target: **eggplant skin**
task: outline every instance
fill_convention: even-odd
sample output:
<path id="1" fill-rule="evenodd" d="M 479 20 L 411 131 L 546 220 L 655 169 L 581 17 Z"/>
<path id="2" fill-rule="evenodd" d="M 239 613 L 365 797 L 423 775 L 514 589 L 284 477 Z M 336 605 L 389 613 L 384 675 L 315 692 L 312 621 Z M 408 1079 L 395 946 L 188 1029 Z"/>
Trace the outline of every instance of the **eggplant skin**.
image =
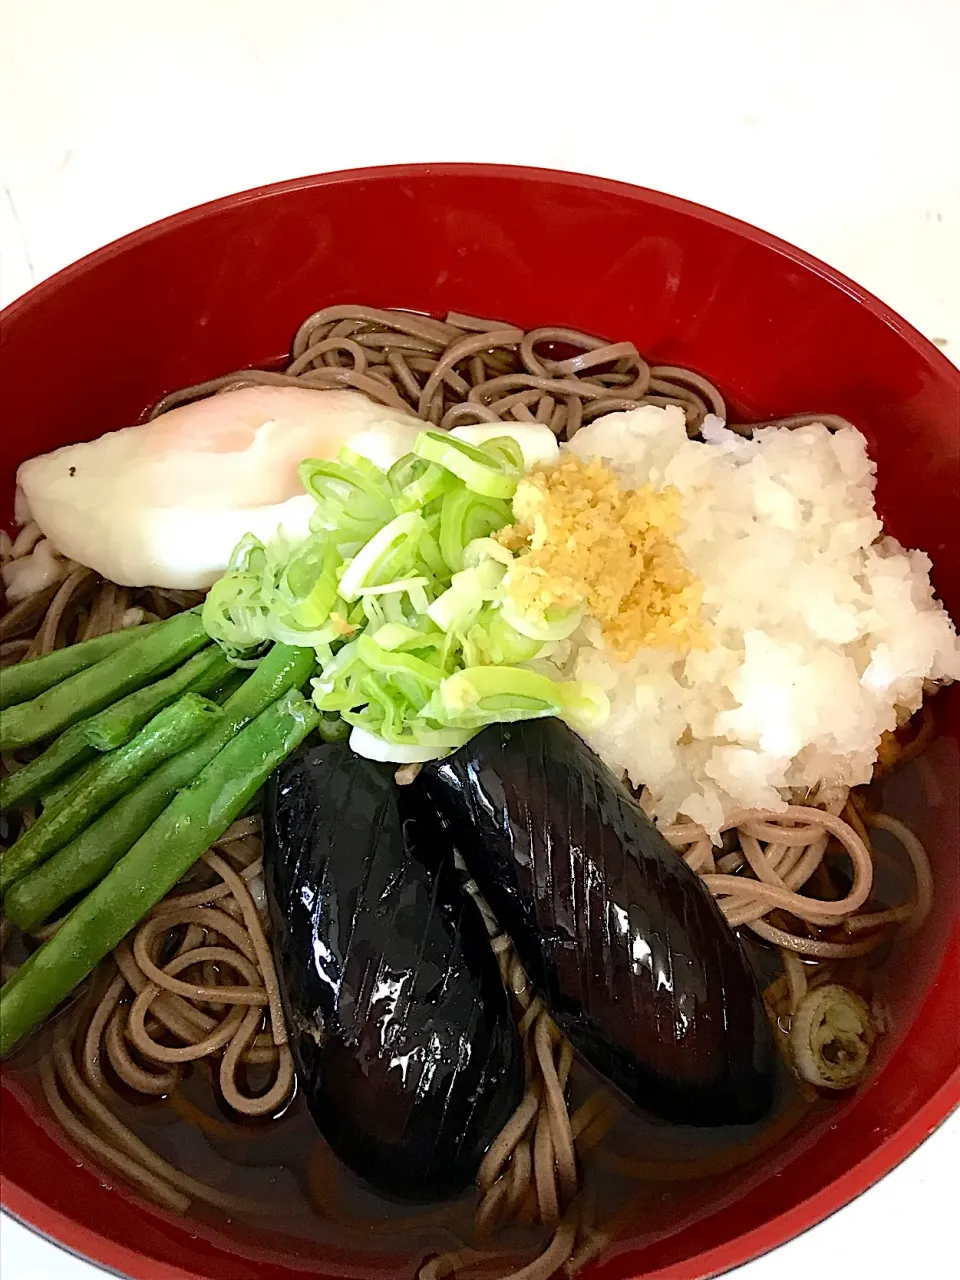
<path id="1" fill-rule="evenodd" d="M 672 1122 L 703 1126 L 755 1123 L 769 1113 L 776 1089 L 776 1053 L 755 978 L 737 939 L 702 883 L 650 822 L 628 792 L 578 736 L 558 719 L 489 726 L 453 755 L 423 771 L 418 781 L 434 800 L 480 890 L 510 938 L 535 988 L 580 1055 L 640 1109 Z"/>
<path id="2" fill-rule="evenodd" d="M 456 1195 L 474 1180 L 483 1155 L 521 1100 L 524 1086 L 523 1049 L 479 911 L 460 886 L 451 844 L 422 792 L 395 785 L 392 767 L 361 759 L 340 742 L 304 752 L 282 765 L 268 787 L 264 819 L 264 870 L 273 931 L 273 948 L 297 1073 L 314 1121 L 338 1157 L 377 1191 L 409 1201 L 426 1202 Z"/>

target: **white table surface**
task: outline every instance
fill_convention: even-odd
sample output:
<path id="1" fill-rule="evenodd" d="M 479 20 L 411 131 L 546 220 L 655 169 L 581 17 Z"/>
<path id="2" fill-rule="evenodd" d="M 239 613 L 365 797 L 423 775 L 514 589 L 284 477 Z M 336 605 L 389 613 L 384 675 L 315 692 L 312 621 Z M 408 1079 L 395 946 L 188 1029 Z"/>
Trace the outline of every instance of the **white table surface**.
<path id="1" fill-rule="evenodd" d="M 960 7 L 958 0 L 638 0 L 537 3 L 527 0 L 188 0 L 0 0 L 0 305 L 95 247 L 168 213 L 238 189 L 306 173 L 377 163 L 460 159 L 526 163 L 600 173 L 687 196 L 763 226 L 837 266 L 887 301 L 960 363 Z M 912 1274 L 934 1280 L 954 1274 L 957 1169 L 960 1164 L 960 1117 L 953 1116 L 916 1154 L 854 1204 L 782 1249 L 741 1269 L 742 1280 L 794 1280 L 859 1273 L 881 1280 Z M 5 1280 L 81 1280 L 96 1273 L 5 1217 L 0 1225 L 0 1272 Z"/>

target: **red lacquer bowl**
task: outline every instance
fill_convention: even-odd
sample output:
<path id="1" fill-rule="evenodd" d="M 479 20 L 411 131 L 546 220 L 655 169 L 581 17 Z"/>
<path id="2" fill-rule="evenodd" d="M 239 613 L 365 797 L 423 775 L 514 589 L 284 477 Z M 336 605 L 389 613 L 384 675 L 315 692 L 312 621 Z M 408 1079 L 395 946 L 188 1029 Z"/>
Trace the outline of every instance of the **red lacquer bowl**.
<path id="1" fill-rule="evenodd" d="M 635 342 L 650 357 L 699 369 L 719 383 L 739 412 L 759 418 L 814 408 L 846 415 L 864 430 L 880 469 L 879 504 L 890 532 L 932 554 L 936 589 L 960 617 L 960 534 L 956 506 L 960 442 L 960 374 L 939 352 L 889 309 L 820 262 L 745 224 L 674 198 L 608 181 L 556 173 L 484 166 L 438 165 L 359 171 L 304 179 L 237 195 L 170 218 L 99 251 L 39 286 L 2 314 L 3 513 L 9 517 L 15 467 L 27 456 L 128 424 L 165 391 L 286 352 L 297 323 L 312 310 L 342 299 L 440 313 L 449 309 L 503 317 L 527 327 L 556 322 Z M 960 1100 L 957 1011 L 960 1006 L 957 791 L 960 697 L 939 697 L 940 734 L 920 768 L 892 787 L 890 803 L 919 830 L 933 856 L 938 886 L 934 914 L 911 944 L 910 963 L 892 966 L 888 997 L 894 1017 L 868 1086 L 813 1127 L 780 1143 L 747 1168 L 700 1184 L 667 1214 L 648 1199 L 639 1205 L 628 1238 L 589 1273 L 595 1277 L 699 1280 L 746 1261 L 812 1225 L 868 1187 L 920 1143 Z M 153 1279 L 277 1280 L 409 1273 L 397 1258 L 352 1259 L 349 1244 L 313 1252 L 243 1235 L 236 1227 L 201 1231 L 111 1187 L 60 1140 L 55 1127 L 6 1078 L 2 1092 L 2 1202 L 6 1209 L 58 1241 L 123 1274 Z"/>

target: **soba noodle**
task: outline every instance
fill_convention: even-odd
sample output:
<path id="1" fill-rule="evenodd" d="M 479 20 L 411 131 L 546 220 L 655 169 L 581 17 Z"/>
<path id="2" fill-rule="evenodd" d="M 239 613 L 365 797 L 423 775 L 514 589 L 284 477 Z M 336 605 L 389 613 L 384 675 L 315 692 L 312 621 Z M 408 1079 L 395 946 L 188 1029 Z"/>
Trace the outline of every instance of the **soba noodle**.
<path id="1" fill-rule="evenodd" d="M 172 408 L 212 394 L 248 385 L 291 385 L 321 389 L 350 387 L 390 407 L 412 409 L 422 420 L 444 428 L 504 420 L 545 423 L 559 438 L 570 439 L 581 425 L 601 415 L 646 404 L 679 406 L 684 412 L 689 433 L 694 436 L 708 413 L 726 419 L 726 403 L 718 389 L 698 373 L 672 365 L 648 365 L 632 342 L 613 343 L 577 330 L 551 326 L 525 331 L 502 322 L 450 312 L 444 321 L 410 312 L 343 304 L 318 310 L 303 322 L 294 339 L 290 361 L 284 371 L 241 370 L 168 394 L 151 410 L 151 419 Z M 836 415 L 806 414 L 762 424 L 796 426 L 815 421 L 834 427 L 849 425 Z M 746 434 L 754 429 L 750 424 L 729 424 L 733 430 Z"/>
<path id="2" fill-rule="evenodd" d="M 51 1051 L 41 1059 L 41 1081 L 50 1108 L 74 1143 L 165 1208 L 183 1214 L 194 1200 L 235 1213 L 249 1206 L 189 1176 L 151 1150 L 120 1118 L 120 1097 L 103 1068 L 134 1094 L 168 1098 L 183 1114 L 196 1108 L 178 1093 L 185 1064 L 205 1063 L 227 1105 L 241 1117 L 274 1116 L 290 1101 L 294 1075 L 263 911 L 258 818 L 238 821 L 96 971 L 83 998 L 56 1020 Z M 286 372 L 243 370 L 167 395 L 150 417 L 192 400 L 251 383 L 323 388 L 350 387 L 442 427 L 507 419 L 545 423 L 563 439 L 600 414 L 644 404 L 679 404 L 694 435 L 708 413 L 727 416 L 721 393 L 699 374 L 670 365 L 649 366 L 631 343 L 611 343 L 567 328 L 547 327 L 526 332 L 501 322 L 452 313 L 444 320 L 347 304 L 317 311 L 298 329 Z M 844 793 L 776 811 L 744 810 L 731 816 L 720 852 L 696 823 L 676 823 L 663 833 L 704 881 L 732 928 L 744 928 L 778 949 L 784 972 L 763 995 L 786 1056 L 790 1057 L 790 1024 L 833 982 L 832 963 L 866 955 L 888 941 L 894 929 L 915 929 L 929 911 L 933 888 L 927 856 L 914 834 L 895 818 L 867 810 L 863 799 Z M 536 1225 L 550 1232 L 546 1249 L 513 1273 L 509 1280 L 545 1280 L 562 1267 L 571 1275 L 612 1240 L 619 1219 L 596 1228 L 594 1205 L 582 1186 L 582 1157 L 602 1142 L 620 1108 L 606 1089 L 594 1089 L 572 1113 L 568 1102 L 575 1059 L 472 881 L 465 882 L 481 910 L 517 1019 L 525 1056 L 526 1089 L 522 1102 L 484 1158 L 478 1174 L 474 1233 L 481 1244 L 508 1223 Z M 0 621 L 0 659 L 7 665 L 117 628 L 165 617 L 196 602 L 195 593 L 119 588 L 83 567 L 55 557 L 41 587 L 7 610 Z M 870 900 L 876 854 L 867 832 L 872 829 L 892 834 L 907 854 L 916 888 L 907 903 L 878 909 Z M 600 1150 L 597 1157 L 633 1177 L 683 1180 L 718 1171 L 717 1158 L 672 1165 L 628 1161 Z M 435 1257 L 421 1268 L 421 1280 L 435 1280 L 503 1256 L 497 1252 L 471 1248 Z M 41 541 L 39 528 L 27 525 L 14 542 L 2 534 L 0 553 L 8 583 Z M 825 860 L 841 850 L 853 869 L 849 889 L 837 894 Z M 844 420 L 813 413 L 762 425 L 842 424 Z M 768 1146 L 798 1121 L 795 1108 L 770 1126 Z M 885 742 L 884 768 L 915 749 Z M 759 1154 L 758 1146 L 725 1162 L 728 1169 Z M 251 1067 L 264 1078 L 255 1093 L 244 1082 Z M 0 922 L 0 953 L 7 949 L 13 930 Z M 6 752 L 2 764 L 12 772 L 21 762 Z M 416 770 L 405 770 L 397 781 L 410 782 Z"/>

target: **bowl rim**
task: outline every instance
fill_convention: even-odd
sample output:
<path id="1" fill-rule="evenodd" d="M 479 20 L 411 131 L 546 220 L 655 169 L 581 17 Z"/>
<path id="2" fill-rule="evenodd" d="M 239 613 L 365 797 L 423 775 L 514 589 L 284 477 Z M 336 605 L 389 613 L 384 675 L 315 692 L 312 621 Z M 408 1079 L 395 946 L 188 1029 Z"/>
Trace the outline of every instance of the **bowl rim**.
<path id="1" fill-rule="evenodd" d="M 441 178 L 509 179 L 520 182 L 546 182 L 619 197 L 683 214 L 756 243 L 810 271 L 860 304 L 902 339 L 960 391 L 960 369 L 944 353 L 899 314 L 859 284 L 811 254 L 750 223 L 690 200 L 627 182 L 593 175 L 533 166 L 439 161 L 360 167 L 303 176 L 249 188 L 178 211 L 101 246 L 48 277 L 0 310 L 0 326 L 10 323 L 70 281 L 144 243 L 215 214 L 299 190 L 347 185 L 360 181 Z M 793 1240 L 864 1193 L 911 1154 L 960 1107 L 960 1065 L 912 1117 L 869 1154 L 828 1185 L 791 1208 L 730 1241 L 679 1265 L 647 1273 L 642 1280 L 707 1280 L 742 1265 Z M 52 1243 L 116 1274 L 137 1276 L 139 1280 L 205 1280 L 198 1273 L 149 1258 L 42 1202 L 0 1171 L 0 1209 Z"/>
<path id="2" fill-rule="evenodd" d="M 906 1124 L 874 1151 L 820 1191 L 743 1235 L 683 1263 L 645 1274 L 636 1280 L 711 1280 L 781 1248 L 855 1201 L 905 1160 L 960 1109 L 960 1067 Z M 49 1206 L 0 1174 L 0 1209 L 44 1240 L 115 1275 L 143 1280 L 206 1280 L 199 1273 L 151 1259 Z"/>
<path id="3" fill-rule="evenodd" d="M 357 167 L 313 174 L 248 188 L 177 211 L 102 245 L 50 275 L 0 309 L 0 322 L 11 323 L 20 313 L 84 272 L 156 237 L 223 211 L 299 190 L 347 185 L 362 180 L 426 178 L 431 176 L 511 179 L 517 181 L 544 181 L 622 197 L 680 213 L 744 237 L 809 270 L 842 291 L 883 322 L 960 387 L 960 368 L 908 321 L 864 287 L 810 253 L 749 222 L 688 199 L 637 184 L 586 173 L 533 166 L 476 162 L 444 161 Z"/>

